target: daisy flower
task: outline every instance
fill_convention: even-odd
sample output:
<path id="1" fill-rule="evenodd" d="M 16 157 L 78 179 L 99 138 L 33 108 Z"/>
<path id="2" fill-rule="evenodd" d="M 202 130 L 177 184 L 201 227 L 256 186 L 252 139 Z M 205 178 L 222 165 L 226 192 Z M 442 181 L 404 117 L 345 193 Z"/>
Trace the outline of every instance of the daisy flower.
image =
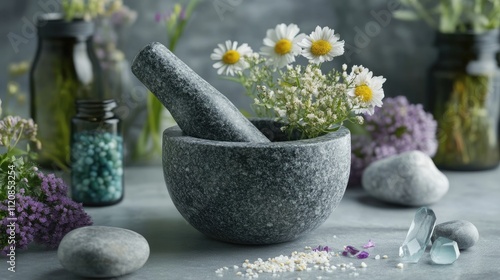
<path id="1" fill-rule="evenodd" d="M 295 62 L 295 57 L 301 53 L 301 48 L 298 44 L 303 38 L 305 34 L 298 34 L 300 30 L 296 24 L 291 24 L 287 25 L 282 23 L 276 26 L 275 29 L 268 29 L 266 36 L 263 40 L 264 45 L 261 49 L 261 54 L 270 58 L 265 62 L 269 65 L 272 65 L 278 68 L 281 68 L 291 63 Z"/>
<path id="2" fill-rule="evenodd" d="M 252 49 L 245 43 L 238 47 L 238 42 L 232 42 L 228 40 L 223 44 L 218 44 L 218 47 L 214 49 L 214 50 L 210 57 L 213 60 L 218 61 L 212 65 L 214 68 L 218 69 L 217 73 L 220 75 L 225 72 L 225 75 L 229 75 L 233 76 L 238 73 L 249 67 L 249 63 L 244 60 L 244 57 L 252 54 Z"/>
<path id="3" fill-rule="evenodd" d="M 355 98 L 359 101 L 359 107 L 354 109 L 354 112 L 358 114 L 361 113 L 367 113 L 371 116 L 374 112 L 374 107 L 382 107 L 382 100 L 384 97 L 384 92 L 382 86 L 386 79 L 381 76 L 377 76 L 373 77 L 373 73 L 366 68 L 362 67 L 354 66 L 351 75 L 350 81 L 352 81 L 353 87 L 348 90 L 348 95 Z"/>
<path id="4" fill-rule="evenodd" d="M 308 59 L 312 63 L 319 64 L 326 61 L 331 61 L 334 57 L 342 55 L 344 52 L 344 41 L 339 41 L 339 34 L 334 34 L 334 30 L 327 27 L 322 28 L 317 26 L 315 30 L 308 36 L 303 39 L 298 45 L 303 48 L 302 55 Z"/>

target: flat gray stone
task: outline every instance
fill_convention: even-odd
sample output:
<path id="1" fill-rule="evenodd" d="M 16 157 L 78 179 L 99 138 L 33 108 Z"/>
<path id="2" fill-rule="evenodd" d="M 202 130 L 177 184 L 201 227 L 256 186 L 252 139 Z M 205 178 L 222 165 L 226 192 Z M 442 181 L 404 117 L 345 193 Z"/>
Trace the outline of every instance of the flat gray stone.
<path id="1" fill-rule="evenodd" d="M 433 243 L 438 237 L 444 237 L 456 241 L 458 245 L 459 249 L 463 250 L 472 247 L 479 239 L 479 233 L 477 229 L 471 222 L 464 220 L 454 220 L 450 221 L 436 225 L 432 238 Z"/>
<path id="2" fill-rule="evenodd" d="M 270 142 L 267 138 L 244 117 L 234 105 L 222 94 L 198 75 L 164 46 L 154 41 L 144 48 L 135 58 L 132 65 L 132 71 L 137 77 L 159 100 L 170 112 L 177 123 L 186 135 L 199 138 L 222 141 L 249 142 Z"/>
<path id="3" fill-rule="evenodd" d="M 449 188 L 449 182 L 446 176 L 441 172 L 437 168 L 429 156 L 419 151 L 410 151 L 374 162 L 367 167 L 362 176 L 362 186 L 369 194 L 376 198 L 386 202 L 408 206 L 422 206 L 432 204 L 440 200 L 447 192 Z"/>
<path id="4" fill-rule="evenodd" d="M 201 232 L 213 238 L 228 242 L 244 244 L 270 244 L 293 240 L 315 229 L 326 220 L 342 199 L 347 185 L 350 167 L 350 134 L 348 129 L 342 128 L 336 132 L 311 139 L 295 141 L 282 141 L 285 137 L 280 124 L 269 120 L 252 120 L 274 143 L 262 143 L 228 142 L 206 140 L 185 136 L 179 128 L 175 127 L 165 130 L 163 137 L 163 165 L 166 184 L 173 202 L 181 214 L 190 224 Z"/>
<path id="5" fill-rule="evenodd" d="M 141 235 L 133 231 L 121 228 L 101 226 L 89 226 L 76 229 L 68 233 L 62 240 L 58 248 L 58 258 L 63 267 L 67 270 L 79 276 L 97 278 L 116 277 L 134 272 L 145 264 L 149 256 L 150 250 L 147 240 Z"/>

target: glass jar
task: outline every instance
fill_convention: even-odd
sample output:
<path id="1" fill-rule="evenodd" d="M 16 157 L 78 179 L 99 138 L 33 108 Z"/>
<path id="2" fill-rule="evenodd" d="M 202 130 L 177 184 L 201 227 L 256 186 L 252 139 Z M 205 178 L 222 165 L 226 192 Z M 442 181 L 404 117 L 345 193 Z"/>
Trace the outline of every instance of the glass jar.
<path id="1" fill-rule="evenodd" d="M 71 123 L 71 161 L 72 170 L 71 174 L 72 182 L 72 199 L 86 206 L 100 206 L 111 205 L 120 202 L 123 198 L 124 193 L 123 182 L 123 139 L 121 135 L 121 128 L 120 119 L 113 113 L 113 109 L 117 107 L 117 103 L 113 100 L 98 101 L 94 100 L 76 100 L 76 107 L 77 112 Z"/>
<path id="2" fill-rule="evenodd" d="M 499 49 L 498 30 L 478 34 L 437 34 L 436 45 L 439 52 L 437 60 L 431 69 L 428 96 L 430 109 L 438 123 L 438 150 L 433 159 L 437 166 L 443 169 L 465 171 L 484 170 L 496 167 L 499 163 L 500 158 L 499 143 L 499 128 L 498 124 L 500 105 L 500 74 L 496 58 Z"/>
<path id="3" fill-rule="evenodd" d="M 75 99 L 104 99 L 99 65 L 92 47 L 92 38 L 95 23 L 78 19 L 70 21 L 65 21 L 60 14 L 45 14 L 39 18 L 37 24 L 38 38 L 38 47 L 31 71 L 30 76 L 31 104 L 31 116 L 38 125 L 38 137 L 42 143 L 42 148 L 39 152 L 38 163 L 45 167 L 65 167 L 69 164 L 70 148 L 70 121 L 75 112 Z"/>

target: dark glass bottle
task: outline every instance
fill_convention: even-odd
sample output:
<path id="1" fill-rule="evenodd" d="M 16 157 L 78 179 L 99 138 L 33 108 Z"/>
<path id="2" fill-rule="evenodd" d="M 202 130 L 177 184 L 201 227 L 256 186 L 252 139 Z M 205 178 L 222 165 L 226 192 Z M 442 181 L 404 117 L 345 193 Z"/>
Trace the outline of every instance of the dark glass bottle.
<path id="1" fill-rule="evenodd" d="M 123 182 L 123 142 L 120 119 L 114 114 L 113 109 L 118 106 L 114 100 L 99 101 L 95 100 L 76 100 L 76 107 L 77 112 L 71 123 L 72 138 L 71 136 L 72 196 L 73 200 L 80 202 L 87 206 L 100 206 L 111 205 L 120 202 L 123 198 L 124 193 Z"/>
<path id="2" fill-rule="evenodd" d="M 30 76 L 31 104 L 31 115 L 38 125 L 38 137 L 43 144 L 38 159 L 40 165 L 47 167 L 59 166 L 63 167 L 69 165 L 70 145 L 70 121 L 75 112 L 75 99 L 104 99 L 99 65 L 92 47 L 92 36 L 94 32 L 94 22 L 77 19 L 70 21 L 65 21 L 60 14 L 45 14 L 39 18 L 37 24 L 38 38 L 38 47 L 31 71 Z"/>
<path id="3" fill-rule="evenodd" d="M 442 169 L 466 171 L 483 170 L 494 168 L 498 165 L 500 160 L 499 140 L 500 80 L 500 73 L 496 58 L 499 49 L 498 30 L 496 30 L 480 34 L 437 34 L 436 45 L 439 52 L 437 60 L 431 69 L 428 96 L 430 109 L 438 123 L 438 150 L 433 159 L 437 166 Z"/>

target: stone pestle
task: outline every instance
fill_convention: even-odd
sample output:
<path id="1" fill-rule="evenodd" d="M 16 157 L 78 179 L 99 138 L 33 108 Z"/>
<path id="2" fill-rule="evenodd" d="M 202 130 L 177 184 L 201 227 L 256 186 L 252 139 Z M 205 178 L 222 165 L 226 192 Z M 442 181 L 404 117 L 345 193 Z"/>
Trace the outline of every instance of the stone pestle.
<path id="1" fill-rule="evenodd" d="M 146 46 L 135 58 L 132 64 L 132 71 L 139 80 L 148 88 L 171 113 L 178 125 L 186 135 L 198 138 L 221 141 L 246 142 L 270 142 L 248 119 L 244 117 L 234 105 L 221 93 L 198 75 L 163 45 L 161 43 L 153 42 Z"/>

